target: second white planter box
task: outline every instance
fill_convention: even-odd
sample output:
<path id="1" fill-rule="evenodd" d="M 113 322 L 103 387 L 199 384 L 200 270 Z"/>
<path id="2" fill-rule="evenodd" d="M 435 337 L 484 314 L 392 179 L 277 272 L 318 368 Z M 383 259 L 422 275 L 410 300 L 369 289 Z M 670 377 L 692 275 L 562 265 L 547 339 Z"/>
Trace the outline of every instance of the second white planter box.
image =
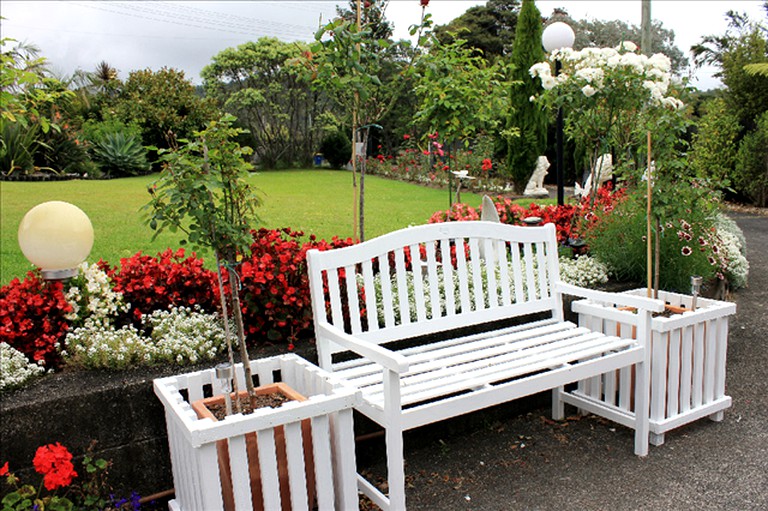
<path id="1" fill-rule="evenodd" d="M 723 410 L 731 406 L 731 398 L 725 394 L 726 362 L 728 335 L 728 317 L 737 311 L 734 303 L 698 298 L 696 310 L 652 319 L 650 413 L 651 444 L 662 445 L 665 432 L 706 416 L 715 421 L 723 420 Z M 634 376 L 630 369 L 605 374 L 600 377 L 579 382 L 578 388 L 569 393 L 564 400 L 584 410 L 605 412 L 606 408 L 614 410 L 619 415 L 632 416 L 634 404 L 631 399 Z M 579 325 L 595 330 L 625 337 L 632 335 L 636 320 L 633 312 L 616 309 L 608 305 L 576 300 L 573 304 L 573 311 L 579 314 Z M 675 307 L 691 308 L 692 296 L 660 291 L 658 298 Z M 627 293 L 645 296 L 646 289 L 636 289 Z M 630 428 L 631 421 L 623 421 Z"/>
<path id="2" fill-rule="evenodd" d="M 215 378 L 213 369 L 154 380 L 155 392 L 165 408 L 176 498 L 169 503 L 173 511 L 222 510 L 224 506 L 217 442 L 226 441 L 232 477 L 232 497 L 234 510 L 253 509 L 248 464 L 259 463 L 264 509 L 275 510 L 284 509 L 307 510 L 314 494 L 319 510 L 343 510 L 358 509 L 357 480 L 352 410 L 360 398 L 359 391 L 341 383 L 331 375 L 294 354 L 251 361 L 252 373 L 258 376 L 258 386 L 282 381 L 308 399 L 288 402 L 275 409 L 265 408 L 248 415 L 234 414 L 219 422 L 198 418 L 190 403 L 205 397 L 222 394 L 220 382 Z M 286 453 L 287 462 L 289 502 L 282 502 L 276 452 L 281 448 L 275 430 L 278 426 L 284 435 L 283 449 Z M 306 468 L 309 464 L 302 443 L 302 423 L 311 422 L 312 452 L 314 468 L 314 487 L 307 481 Z M 258 460 L 249 460 L 245 437 L 255 434 L 258 442 Z M 240 388 L 244 388 L 243 369 L 240 364 L 235 369 Z"/>

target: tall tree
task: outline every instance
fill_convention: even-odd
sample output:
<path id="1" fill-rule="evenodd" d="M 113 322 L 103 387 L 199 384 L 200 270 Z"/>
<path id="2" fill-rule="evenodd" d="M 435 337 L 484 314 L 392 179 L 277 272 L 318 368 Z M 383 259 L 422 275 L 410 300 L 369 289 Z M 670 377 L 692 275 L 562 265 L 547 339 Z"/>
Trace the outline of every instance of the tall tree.
<path id="1" fill-rule="evenodd" d="M 218 53 L 201 73 L 208 96 L 215 98 L 224 110 L 237 116 L 239 123 L 249 131 L 251 145 L 262 168 L 274 168 L 283 164 L 308 164 L 318 142 L 318 125 L 317 118 L 320 114 L 317 94 L 311 90 L 311 83 L 297 61 L 308 50 L 304 44 L 282 42 L 275 38 L 263 37 L 255 42 L 247 42 L 235 48 L 228 48 Z"/>
<path id="2" fill-rule="evenodd" d="M 539 93 L 541 89 L 540 77 L 532 78 L 528 71 L 532 65 L 543 60 L 545 56 L 541 41 L 542 31 L 541 15 L 533 0 L 523 0 L 515 35 L 515 42 L 511 60 L 513 65 L 509 120 L 507 129 L 519 128 L 519 136 L 507 136 L 507 171 L 511 177 L 517 192 L 522 192 L 535 166 L 538 156 L 542 154 L 546 147 L 547 125 L 547 115 L 540 104 L 528 99 Z"/>
<path id="3" fill-rule="evenodd" d="M 485 58 L 492 61 L 509 53 L 513 46 L 520 5 L 520 0 L 488 0 L 485 6 L 476 6 L 469 8 L 466 12 L 449 23 L 435 28 L 435 35 L 444 44 L 451 44 L 456 39 L 465 40 L 468 47 L 478 49 Z"/>

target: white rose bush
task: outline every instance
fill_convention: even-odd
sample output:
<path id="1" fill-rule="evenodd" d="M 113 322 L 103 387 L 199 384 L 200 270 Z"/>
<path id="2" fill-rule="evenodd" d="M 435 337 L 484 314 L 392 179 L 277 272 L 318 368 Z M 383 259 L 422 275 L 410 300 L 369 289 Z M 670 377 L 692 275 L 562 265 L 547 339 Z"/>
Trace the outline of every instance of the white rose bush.
<path id="1" fill-rule="evenodd" d="M 638 168 L 645 165 L 641 155 L 645 145 L 645 133 L 648 129 L 667 138 L 670 133 L 675 136 L 686 126 L 682 111 L 684 104 L 679 98 L 683 87 L 671 76 L 671 60 L 661 53 L 648 57 L 638 53 L 635 45 L 628 41 L 615 48 L 587 48 L 580 50 L 565 48 L 552 52 L 548 61 L 536 63 L 529 70 L 530 76 L 540 78 L 544 90 L 532 101 L 541 101 L 552 107 L 563 108 L 566 134 L 576 143 L 578 150 L 584 157 L 585 168 L 593 168 L 599 155 L 613 152 L 621 169 Z M 555 75 L 554 69 L 557 59 L 563 64 L 560 73 Z M 669 144 L 659 139 L 655 144 L 666 149 Z"/>

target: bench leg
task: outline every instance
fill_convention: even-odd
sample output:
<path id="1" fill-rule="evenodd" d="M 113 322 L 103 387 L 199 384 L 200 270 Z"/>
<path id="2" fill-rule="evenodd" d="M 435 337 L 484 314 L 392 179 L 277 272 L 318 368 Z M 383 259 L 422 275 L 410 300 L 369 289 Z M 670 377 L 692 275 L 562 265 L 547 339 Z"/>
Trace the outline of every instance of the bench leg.
<path id="1" fill-rule="evenodd" d="M 650 444 L 654 445 L 655 446 L 660 446 L 664 444 L 665 438 L 665 434 L 660 434 L 651 432 L 650 435 Z"/>
<path id="2" fill-rule="evenodd" d="M 386 436 L 387 464 L 388 475 L 389 511 L 406 511 L 405 499 L 404 453 L 400 393 L 400 379 L 398 374 L 392 371 L 384 370 L 384 377 Z"/>
<path id="3" fill-rule="evenodd" d="M 564 391 L 564 386 L 560 386 L 553 389 L 552 394 L 552 420 L 563 420 L 565 415 L 564 404 L 561 395 Z"/>
<path id="4" fill-rule="evenodd" d="M 646 361 L 637 364 L 636 369 L 635 402 L 635 454 L 639 456 L 644 456 L 648 455 L 650 430 L 649 428 L 650 398 L 650 379 L 649 368 L 650 364 Z"/>

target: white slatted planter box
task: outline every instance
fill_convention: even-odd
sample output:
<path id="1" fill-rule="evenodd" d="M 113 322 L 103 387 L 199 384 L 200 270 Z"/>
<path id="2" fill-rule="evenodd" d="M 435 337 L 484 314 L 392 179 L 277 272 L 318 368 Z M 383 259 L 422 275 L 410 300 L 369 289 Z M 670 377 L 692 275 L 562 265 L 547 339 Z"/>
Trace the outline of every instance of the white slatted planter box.
<path id="1" fill-rule="evenodd" d="M 726 360 L 728 333 L 728 317 L 737 311 L 734 303 L 698 298 L 696 310 L 691 312 L 692 296 L 660 291 L 658 297 L 669 305 L 689 309 L 683 313 L 665 317 L 656 317 L 651 320 L 650 442 L 655 445 L 663 445 L 665 432 L 707 416 L 714 421 L 722 420 L 724 410 L 731 406 L 731 398 L 725 394 Z M 634 405 L 631 398 L 634 376 L 631 371 L 623 369 L 579 382 L 578 388 L 563 397 L 565 401 L 586 411 L 603 411 L 606 406 L 616 407 L 632 414 Z M 590 329 L 622 336 L 633 335 L 637 315 L 630 311 L 613 309 L 608 305 L 582 300 L 573 303 L 573 311 L 579 314 L 579 325 Z M 636 289 L 625 293 L 645 297 L 646 289 Z"/>
<path id="2" fill-rule="evenodd" d="M 224 393 L 213 369 L 200 371 L 154 380 L 154 389 L 165 408 L 176 498 L 169 503 L 171 511 L 212 511 L 224 509 L 217 442 L 224 441 L 228 443 L 229 463 L 232 469 L 232 495 L 236 511 L 253 509 L 248 463 L 259 462 L 264 509 L 308 510 L 313 498 L 318 509 L 344 511 L 358 508 L 357 480 L 352 410 L 360 401 L 360 392 L 296 355 L 290 354 L 250 362 L 260 386 L 281 381 L 306 397 L 306 401 L 288 401 L 278 408 L 263 408 L 249 415 L 235 414 L 217 422 L 210 419 L 199 419 L 190 404 L 205 397 Z M 281 491 L 276 452 L 281 448 L 275 437 L 284 435 L 288 480 L 290 503 L 281 502 Z M 311 425 L 311 439 L 314 470 L 314 490 L 307 484 L 305 455 L 302 440 L 302 422 L 308 420 Z M 245 440 L 255 433 L 258 444 L 258 460 L 249 460 Z M 241 389 L 245 387 L 243 367 L 239 363 L 235 372 Z M 274 433 L 279 426 L 283 430 L 281 435 Z"/>

